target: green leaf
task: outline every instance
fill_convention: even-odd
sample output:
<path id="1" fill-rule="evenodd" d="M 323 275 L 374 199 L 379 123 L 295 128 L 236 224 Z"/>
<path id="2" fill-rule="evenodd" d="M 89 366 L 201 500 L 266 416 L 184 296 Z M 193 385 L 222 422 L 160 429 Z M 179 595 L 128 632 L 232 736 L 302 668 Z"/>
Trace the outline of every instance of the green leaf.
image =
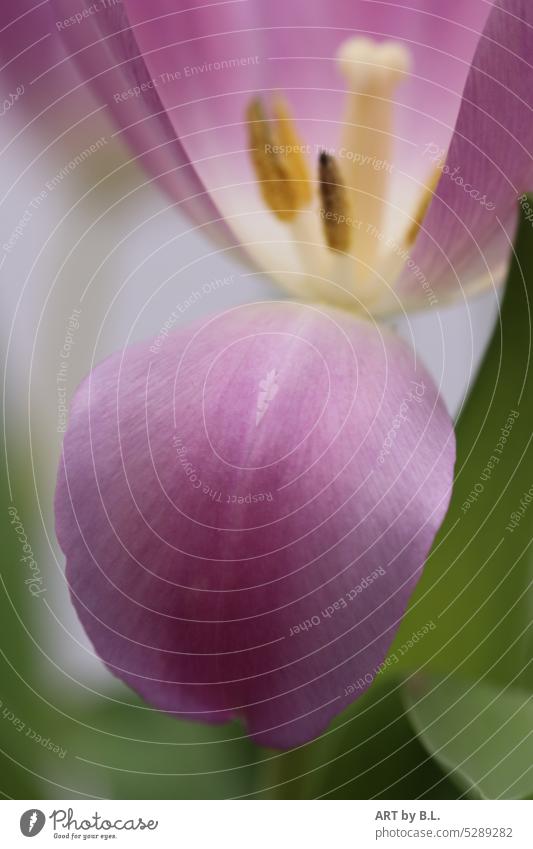
<path id="1" fill-rule="evenodd" d="M 8 511 L 13 505 L 9 492 L 6 470 L 3 464 L 0 473 L 0 547 L 1 553 L 0 570 L 0 793 L 2 797 L 21 798 L 38 798 L 40 783 L 33 759 L 27 757 L 28 746 L 22 729 L 27 711 L 27 688 L 24 683 L 31 667 L 31 653 L 26 635 L 20 621 L 20 617 L 26 618 L 33 601 L 24 582 L 28 573 L 20 558 L 23 553 L 19 539 L 13 525 L 12 518 Z M 10 466 L 11 484 L 16 483 L 16 507 L 26 516 L 25 482 L 16 458 L 12 458 Z"/>
<path id="2" fill-rule="evenodd" d="M 522 220 L 499 320 L 475 384 L 457 426 L 457 454 L 456 477 L 450 509 L 436 541 L 391 655 L 398 655 L 399 648 L 432 621 L 435 626 L 413 646 L 399 656 L 395 671 L 421 668 L 424 672 L 454 672 L 474 679 L 484 677 L 499 684 L 525 682 L 527 665 L 531 657 L 531 582 L 532 578 L 531 525 L 533 518 L 533 498 L 524 494 L 533 491 L 533 392 L 531 297 L 533 289 L 533 231 L 530 221 Z"/>
<path id="3" fill-rule="evenodd" d="M 530 796 L 533 792 L 533 695 L 508 687 L 504 691 L 484 682 L 470 682 L 454 676 L 442 679 L 436 677 L 416 676 L 405 687 L 404 695 L 409 717 L 427 751 L 456 782 L 465 794 L 472 798 L 505 799 L 518 799 Z"/>
<path id="4" fill-rule="evenodd" d="M 264 751 L 263 756 L 268 758 L 256 789 L 258 798 L 306 799 L 320 797 L 340 799 L 456 798 L 459 794 L 456 786 L 448 780 L 440 765 L 429 757 L 407 717 L 400 690 L 401 681 L 390 678 L 373 687 L 335 721 L 327 733 L 312 743 L 291 752 L 279 753 Z"/>
<path id="5" fill-rule="evenodd" d="M 65 797 L 92 795 L 115 799 L 220 799 L 237 797 L 248 792 L 255 781 L 257 749 L 245 735 L 243 727 L 237 722 L 226 725 L 213 726 L 183 721 L 153 709 L 129 693 L 125 687 L 117 687 L 115 698 L 128 700 L 123 704 L 107 702 L 101 698 L 85 702 L 81 709 L 79 703 L 66 713 L 55 733 L 68 754 L 56 766 L 62 781 L 70 788 Z"/>

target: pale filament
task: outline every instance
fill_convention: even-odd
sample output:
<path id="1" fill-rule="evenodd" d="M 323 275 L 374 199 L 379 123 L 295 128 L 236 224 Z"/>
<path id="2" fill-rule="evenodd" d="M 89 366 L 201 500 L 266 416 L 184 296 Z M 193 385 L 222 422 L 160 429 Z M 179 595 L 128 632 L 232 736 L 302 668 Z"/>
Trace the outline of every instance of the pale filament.
<path id="1" fill-rule="evenodd" d="M 393 158 L 394 142 L 393 114 L 395 89 L 408 73 L 410 65 L 410 54 L 401 44 L 394 42 L 376 43 L 363 38 L 347 41 L 341 48 L 338 55 L 339 66 L 349 85 L 341 149 L 345 154 L 340 158 L 346 183 L 354 192 L 353 204 L 359 211 L 364 224 L 354 232 L 352 249 L 360 262 L 360 275 L 372 274 L 380 247 L 380 239 L 378 234 L 382 233 L 388 195 L 390 164 Z M 375 163 L 384 163 L 385 167 L 378 169 Z"/>

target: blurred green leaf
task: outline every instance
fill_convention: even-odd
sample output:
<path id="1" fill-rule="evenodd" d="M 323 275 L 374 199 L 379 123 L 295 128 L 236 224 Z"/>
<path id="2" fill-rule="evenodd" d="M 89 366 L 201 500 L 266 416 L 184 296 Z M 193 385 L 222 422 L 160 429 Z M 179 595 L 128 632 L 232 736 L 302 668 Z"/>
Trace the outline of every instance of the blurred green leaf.
<path id="1" fill-rule="evenodd" d="M 509 687 L 502 691 L 486 682 L 470 682 L 454 676 L 442 679 L 436 677 L 416 676 L 406 685 L 404 697 L 410 720 L 428 752 L 457 783 L 464 793 L 473 798 L 504 799 L 518 799 L 530 796 L 533 792 L 533 696 Z"/>
<path id="2" fill-rule="evenodd" d="M 26 740 L 20 730 L 22 721 L 21 717 L 25 712 L 26 688 L 24 684 L 31 662 L 31 654 L 24 631 L 18 618 L 24 615 L 32 601 L 23 580 L 23 571 L 20 559 L 22 553 L 18 537 L 13 528 L 8 510 L 12 505 L 5 466 L 1 465 L 0 474 L 0 687 L 0 790 L 4 796 L 15 798 L 27 798 L 38 797 L 39 782 L 32 763 L 26 759 Z M 24 489 L 19 465 L 13 457 L 10 469 L 12 477 L 17 483 L 18 507 L 22 503 L 21 494 Z"/>
<path id="3" fill-rule="evenodd" d="M 92 704 L 86 700 L 82 709 L 77 704 L 72 711 L 73 717 L 62 723 L 60 739 L 68 754 L 61 766 L 63 778 L 74 791 L 109 798 L 144 799 L 217 799 L 232 798 L 246 793 L 253 785 L 256 768 L 257 749 L 244 734 L 243 727 L 237 723 L 215 726 L 186 722 L 157 711 L 131 695 L 127 689 L 120 687 L 115 695 L 129 700 L 129 704 L 114 704 L 100 698 Z"/>
<path id="4" fill-rule="evenodd" d="M 436 626 L 415 645 L 402 653 L 394 671 L 420 668 L 427 672 L 451 671 L 474 679 L 484 677 L 501 684 L 525 678 L 525 669 L 531 657 L 531 593 L 529 589 L 532 578 L 531 534 L 533 507 L 523 509 L 524 495 L 533 485 L 533 368 L 531 362 L 532 327 L 530 298 L 533 291 L 533 228 L 523 217 L 498 323 L 481 369 L 458 423 L 456 479 L 450 509 L 432 550 L 423 575 L 392 650 L 393 656 L 415 633 L 432 621 Z M 516 524 L 512 517 L 522 511 L 523 515 Z"/>
<path id="5" fill-rule="evenodd" d="M 455 798 L 459 795 L 456 785 L 449 781 L 438 763 L 429 757 L 407 717 L 400 693 L 400 681 L 391 678 L 373 687 L 337 720 L 323 737 L 300 749 L 278 754 L 278 759 L 268 763 L 269 768 L 259 776 L 258 795 L 262 798 L 309 799 L 323 796 L 329 799 L 342 799 Z"/>

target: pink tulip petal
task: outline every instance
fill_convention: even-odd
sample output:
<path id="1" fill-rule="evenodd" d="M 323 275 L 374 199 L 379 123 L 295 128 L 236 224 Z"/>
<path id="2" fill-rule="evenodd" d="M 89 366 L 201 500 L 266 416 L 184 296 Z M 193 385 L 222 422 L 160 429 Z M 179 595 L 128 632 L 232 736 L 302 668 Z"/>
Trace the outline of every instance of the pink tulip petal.
<path id="1" fill-rule="evenodd" d="M 29 88 L 33 79 L 50 65 L 61 59 L 64 54 L 61 44 L 53 38 L 54 18 L 50 4 L 32 0 L 4 0 L 0 6 L 0 42 L 2 46 L 1 65 L 4 83 L 8 80 L 11 87 L 21 84 Z"/>
<path id="2" fill-rule="evenodd" d="M 224 244 L 234 244 L 231 234 L 188 157 L 164 109 L 131 33 L 127 17 L 122 3 L 94 8 L 94 4 L 83 0 L 52 0 L 60 36 L 67 47 L 71 58 L 80 70 L 85 84 L 89 84 L 119 127 L 121 136 L 127 141 L 149 174 L 160 183 L 196 225 L 205 226 L 209 234 Z M 62 71 L 68 66 L 68 59 L 61 63 Z"/>
<path id="3" fill-rule="evenodd" d="M 451 491 L 455 450 L 452 425 L 433 384 L 413 353 L 389 332 L 336 311 L 287 301 L 241 306 L 173 335 L 127 349 L 104 362 L 82 384 L 72 405 L 56 494 L 57 534 L 67 558 L 67 576 L 76 609 L 98 654 L 113 672 L 158 709 L 213 723 L 241 716 L 254 740 L 283 749 L 310 740 L 367 688 L 390 645 L 447 507 Z"/>
<path id="4" fill-rule="evenodd" d="M 465 89 L 463 101 L 446 161 L 448 172 L 442 175 L 433 201 L 430 206 L 413 255 L 413 261 L 430 279 L 435 293 L 450 294 L 471 279 L 487 278 L 491 284 L 498 283 L 506 264 L 515 233 L 519 195 L 533 187 L 533 5 L 527 0 L 499 0 L 494 5 L 483 36 L 479 43 Z M 402 290 L 416 289 L 416 281 L 408 270 L 402 284 Z"/>
<path id="5" fill-rule="evenodd" d="M 13 132 L 9 144 L 15 144 L 23 130 L 34 136 L 39 133 L 43 149 L 49 144 L 58 143 L 86 120 L 91 120 L 95 105 L 91 97 L 82 90 L 73 97 L 71 93 L 80 83 L 76 68 L 69 63 L 63 65 L 61 71 L 57 70 L 58 63 L 65 62 L 66 56 L 64 46 L 55 31 L 55 16 L 50 3 L 39 0 L 2 0 L 0 7 L 0 45 L 2 90 L 1 117 L 8 114 L 14 128 L 20 132 Z"/>
<path id="6" fill-rule="evenodd" d="M 426 122 L 445 144 L 451 135 L 469 65 L 490 6 L 484 0 L 401 3 L 338 0 L 308 4 L 231 0 L 198 3 L 157 0 L 148 6 L 141 0 L 124 0 L 133 31 L 152 78 L 158 80 L 161 100 L 192 159 L 204 154 L 229 157 L 225 168 L 242 180 L 242 165 L 239 154 L 246 142 L 242 126 L 246 104 L 255 92 L 286 91 L 297 113 L 305 140 L 315 147 L 334 147 L 338 142 L 339 126 L 342 119 L 345 82 L 337 70 L 335 56 L 342 41 L 361 34 L 378 39 L 398 39 L 406 43 L 414 55 L 414 75 L 398 94 L 398 102 L 402 107 L 398 135 L 403 136 L 405 130 L 416 143 Z M 220 183 L 220 170 L 215 162 L 198 164 L 209 186 Z"/>

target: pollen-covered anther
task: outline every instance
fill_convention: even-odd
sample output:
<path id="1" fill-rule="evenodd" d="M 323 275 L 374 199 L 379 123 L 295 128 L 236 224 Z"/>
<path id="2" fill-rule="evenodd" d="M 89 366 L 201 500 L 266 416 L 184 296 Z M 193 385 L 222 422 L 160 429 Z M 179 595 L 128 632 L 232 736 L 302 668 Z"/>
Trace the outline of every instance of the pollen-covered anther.
<path id="1" fill-rule="evenodd" d="M 296 130 L 294 122 L 288 103 L 281 95 L 277 95 L 273 101 L 272 110 L 275 121 L 275 133 L 279 150 L 282 151 L 287 161 L 287 168 L 294 182 L 293 187 L 298 197 L 300 208 L 310 206 L 313 196 L 311 174 L 305 152 L 306 148 Z"/>
<path id="2" fill-rule="evenodd" d="M 421 228 L 431 202 L 433 198 L 442 172 L 440 168 L 436 168 L 426 186 L 412 222 L 410 225 L 405 238 L 405 241 L 408 247 L 413 245 Z"/>
<path id="3" fill-rule="evenodd" d="M 319 158 L 319 180 L 321 203 L 320 216 L 322 220 L 324 233 L 327 244 L 331 249 L 346 252 L 352 243 L 353 233 L 352 219 L 350 215 L 351 209 L 347 191 L 342 178 L 340 169 L 334 157 L 322 151 Z"/>
<path id="4" fill-rule="evenodd" d="M 304 154 L 305 147 L 300 141 L 287 106 L 281 98 L 277 98 L 273 107 L 274 121 L 268 118 L 259 99 L 255 99 L 249 104 L 246 115 L 249 129 L 249 143 L 252 160 L 259 185 L 264 201 L 280 220 L 291 221 L 296 217 L 300 210 L 309 205 L 312 197 L 310 177 Z"/>

